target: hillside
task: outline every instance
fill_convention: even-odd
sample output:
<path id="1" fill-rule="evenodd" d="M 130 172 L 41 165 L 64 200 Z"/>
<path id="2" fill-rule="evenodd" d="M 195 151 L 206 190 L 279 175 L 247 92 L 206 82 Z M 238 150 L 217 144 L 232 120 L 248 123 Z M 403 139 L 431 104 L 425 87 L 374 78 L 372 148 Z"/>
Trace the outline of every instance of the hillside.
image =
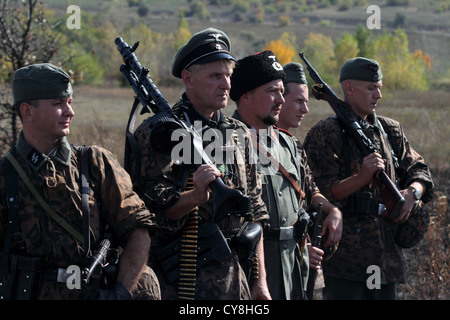
<path id="1" fill-rule="evenodd" d="M 304 40 L 312 33 L 319 33 L 331 37 L 335 43 L 346 32 L 353 34 L 358 26 L 365 25 L 372 12 L 367 13 L 368 0 L 280 0 L 276 1 L 262 0 L 205 0 L 199 1 L 189 0 L 126 0 L 100 1 L 78 0 L 77 4 L 81 10 L 81 14 L 87 12 L 95 14 L 94 20 L 111 23 L 118 32 L 144 24 L 152 31 L 163 35 L 176 34 L 182 11 L 189 25 L 189 30 L 194 33 L 207 27 L 215 27 L 223 30 L 230 36 L 232 44 L 232 52 L 235 57 L 240 58 L 263 48 L 272 40 L 279 39 L 282 34 L 287 33 L 294 35 L 301 50 Z M 419 50 L 430 56 L 433 62 L 432 77 L 445 79 L 444 83 L 448 86 L 450 82 L 450 62 L 447 55 L 450 50 L 450 11 L 438 12 L 439 5 L 446 4 L 449 0 L 420 1 L 416 0 L 377 0 L 369 3 L 380 7 L 380 29 L 370 30 L 375 38 L 386 32 L 394 32 L 399 26 L 406 31 L 411 52 Z M 67 4 L 57 0 L 44 0 L 45 5 L 63 19 L 68 16 L 66 12 Z M 393 2 L 410 3 L 406 6 L 387 6 Z M 172 52 L 166 53 L 167 61 L 162 61 L 158 64 L 170 64 L 168 53 L 172 58 Z M 86 33 L 89 27 L 82 27 L 78 34 Z M 142 40 L 138 32 L 131 41 Z M 224 5 L 211 5 L 211 3 L 221 3 Z M 158 59 L 154 53 L 151 60 Z M 112 34 L 111 38 L 117 36 Z"/>

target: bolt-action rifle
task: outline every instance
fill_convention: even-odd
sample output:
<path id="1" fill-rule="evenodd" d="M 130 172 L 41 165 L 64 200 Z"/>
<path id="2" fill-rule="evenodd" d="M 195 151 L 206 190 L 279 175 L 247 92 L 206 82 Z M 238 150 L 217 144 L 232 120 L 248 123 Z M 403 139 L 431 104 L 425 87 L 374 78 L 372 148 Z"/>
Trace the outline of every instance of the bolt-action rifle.
<path id="1" fill-rule="evenodd" d="M 317 208 L 317 212 L 313 215 L 314 221 L 314 227 L 313 234 L 311 238 L 311 245 L 318 248 L 323 249 L 322 242 L 322 235 L 321 237 L 322 229 L 322 203 L 320 202 Z M 310 268 L 309 271 L 309 275 L 307 285 L 306 295 L 309 300 L 313 300 L 315 287 L 316 279 L 318 275 L 318 270 Z"/>
<path id="2" fill-rule="evenodd" d="M 364 156 L 377 151 L 376 147 L 370 139 L 365 135 L 357 121 L 353 117 L 349 107 L 344 101 L 340 100 L 332 90 L 322 79 L 306 58 L 304 53 L 298 53 L 307 66 L 309 74 L 315 83 L 312 87 L 313 96 L 318 100 L 324 100 L 328 102 L 348 134 L 352 137 L 358 148 Z M 374 175 L 376 186 L 379 187 L 386 210 L 382 215 L 394 220 L 398 217 L 405 202 L 404 198 L 384 170 L 380 170 Z"/>
<path id="3" fill-rule="evenodd" d="M 192 154 L 192 160 L 200 158 L 202 163 L 199 164 L 195 161 L 191 161 L 194 167 L 197 168 L 202 164 L 214 165 L 203 150 L 203 142 L 201 137 L 194 127 L 179 119 L 174 113 L 172 109 L 152 80 L 149 75 L 149 69 L 143 67 L 138 60 L 134 52 L 137 48 L 140 42 L 137 42 L 131 47 L 119 37 L 115 39 L 115 43 L 123 58 L 124 64 L 120 65 L 120 70 L 136 94 L 135 102 L 127 126 L 126 154 L 134 150 L 133 141 L 134 141 L 133 128 L 135 119 L 134 115 L 140 101 L 143 109 L 141 113 L 150 108 L 155 115 L 151 118 L 149 125 L 150 132 L 150 144 L 155 150 L 165 153 L 170 153 L 175 144 L 171 139 L 172 132 L 178 129 L 182 129 L 191 138 Z M 218 177 L 209 186 L 213 192 L 213 203 L 214 219 L 217 223 L 228 214 L 238 214 L 246 216 L 251 214 L 251 205 L 250 198 L 246 196 L 239 190 L 230 188 L 226 186 L 222 179 Z M 129 171 L 129 158 L 125 155 L 125 168 Z M 135 161 L 138 161 L 138 157 L 135 157 Z"/>

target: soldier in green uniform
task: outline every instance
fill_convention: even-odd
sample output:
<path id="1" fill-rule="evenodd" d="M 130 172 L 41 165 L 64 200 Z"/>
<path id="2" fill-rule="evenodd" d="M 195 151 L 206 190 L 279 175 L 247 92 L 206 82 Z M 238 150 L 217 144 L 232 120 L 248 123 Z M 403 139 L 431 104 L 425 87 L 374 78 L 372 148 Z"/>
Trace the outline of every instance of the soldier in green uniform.
<path id="1" fill-rule="evenodd" d="M 382 77 L 381 68 L 376 61 L 358 56 L 345 62 L 340 71 L 340 81 L 348 107 L 366 135 L 379 150 L 364 157 L 335 117 L 330 117 L 319 122 L 308 132 L 304 145 L 316 183 L 323 194 L 340 208 L 344 215 L 344 226 L 342 238 L 336 253 L 328 261 L 323 264 L 325 280 L 324 299 L 396 299 L 396 284 L 405 281 L 405 266 L 401 248 L 413 245 L 412 238 L 418 238 L 411 232 L 416 232 L 420 239 L 426 229 L 428 215 L 422 203 L 431 201 L 433 193 L 433 184 L 429 169 L 424 160 L 410 145 L 399 122 L 376 114 L 377 103 L 381 99 Z M 398 218 L 394 220 L 381 216 L 384 207 L 379 188 L 373 187 L 373 176 L 382 169 L 398 187 L 406 201 Z M 369 286 L 367 283 L 369 276 L 373 276 Z"/>
<path id="2" fill-rule="evenodd" d="M 132 189 L 131 179 L 110 152 L 100 147 L 92 146 L 87 150 L 89 186 L 82 189 L 80 181 L 80 153 L 76 146 L 70 145 L 67 139 L 72 119 L 75 114 L 72 105 L 72 88 L 68 74 L 56 66 L 45 63 L 27 66 L 17 70 L 13 78 L 13 93 L 15 106 L 23 125 L 17 144 L 10 152 L 29 180 L 30 184 L 36 188 L 38 196 L 34 195 L 21 176 L 16 173 L 13 179 L 8 179 L 16 169 L 7 169 L 8 162 L 15 162 L 4 157 L 0 158 L 0 246 L 2 250 L 1 269 L 1 297 L 18 298 L 4 289 L 18 290 L 17 286 L 34 277 L 36 293 L 31 299 L 130 299 L 134 297 L 142 299 L 160 299 L 158 280 L 152 270 L 146 267 L 150 237 L 155 227 L 154 215 L 147 210 L 143 202 Z M 111 233 L 114 240 L 124 250 L 120 255 L 119 270 L 116 283 L 112 288 L 99 287 L 97 269 L 88 284 L 80 283 L 80 287 L 68 286 L 67 279 L 74 274 L 66 269 L 77 265 L 81 270 L 89 266 L 90 260 L 105 232 Z M 82 193 L 88 194 L 89 212 L 82 210 Z M 5 193 L 9 190 L 14 190 L 7 198 Z M 50 210 L 44 209 L 47 204 Z"/>
<path id="3" fill-rule="evenodd" d="M 302 265 L 308 262 L 301 261 L 305 258 L 305 243 L 302 239 L 304 230 L 302 226 L 302 214 L 310 205 L 317 206 L 318 202 L 323 202 L 323 211 L 327 216 L 324 228 L 328 233 L 327 245 L 333 245 L 339 241 L 342 228 L 340 211 L 326 200 L 319 192 L 308 175 L 309 170 L 301 157 L 296 139 L 288 132 L 274 126 L 278 120 L 280 111 L 285 100 L 283 96 L 285 72 L 273 52 L 266 51 L 243 58 L 238 61 L 232 76 L 230 97 L 236 102 L 237 108 L 233 117 L 244 122 L 250 129 L 254 138 L 254 145 L 258 155 L 258 167 L 263 180 L 263 199 L 269 211 L 270 220 L 264 231 L 264 252 L 266 259 L 267 280 L 270 293 L 273 299 L 282 300 L 303 299 L 306 288 L 306 275 L 302 273 Z M 319 258 L 314 264 L 320 264 Z"/>
<path id="4" fill-rule="evenodd" d="M 169 153 L 164 153 L 151 143 L 150 130 L 151 117 L 143 122 L 135 131 L 135 138 L 140 151 L 140 167 L 132 159 L 132 169 L 137 173 L 134 183 L 137 191 L 142 197 L 149 208 L 156 210 L 159 231 L 152 246 L 154 254 L 152 265 L 160 281 L 163 299 L 269 299 L 262 258 L 259 263 L 259 275 L 250 288 L 236 247 L 236 237 L 249 222 L 245 216 L 229 212 L 222 220 L 213 222 L 215 218 L 211 201 L 215 198 L 208 185 L 220 176 L 228 187 L 239 190 L 251 200 L 251 219 L 262 224 L 269 218 L 261 196 L 261 180 L 256 171 L 256 166 L 249 161 L 253 151 L 248 130 L 241 122 L 224 116 L 221 109 L 227 106 L 230 87 L 230 78 L 235 60 L 230 54 L 230 42 L 228 36 L 220 30 L 209 28 L 197 33 L 179 50 L 173 62 L 172 73 L 175 77 L 182 79 L 186 89 L 181 98 L 173 107 L 174 112 L 180 120 L 193 125 L 203 137 L 214 135 L 220 139 L 214 160 L 216 167 L 184 160 L 182 165 Z M 259 257 L 263 257 L 262 241 L 259 241 L 257 250 Z M 202 144 L 205 149 L 211 144 L 211 140 L 203 139 Z M 189 139 L 187 150 L 192 146 Z M 219 159 L 227 154 L 227 159 Z"/>

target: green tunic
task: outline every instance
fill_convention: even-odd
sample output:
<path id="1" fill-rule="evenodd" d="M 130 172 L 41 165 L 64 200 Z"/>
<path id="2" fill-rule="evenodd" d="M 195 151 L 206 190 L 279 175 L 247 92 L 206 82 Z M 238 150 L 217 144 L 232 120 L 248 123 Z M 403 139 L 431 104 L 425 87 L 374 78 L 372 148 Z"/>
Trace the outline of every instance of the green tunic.
<path id="1" fill-rule="evenodd" d="M 264 247 L 268 286 L 273 300 L 282 300 L 299 299 L 306 288 L 309 269 L 307 251 L 305 247 L 301 247 L 294 237 L 280 241 L 279 229 L 292 227 L 298 220 L 301 208 L 308 210 L 313 195 L 319 192 L 313 181 L 307 162 L 306 156 L 299 141 L 289 133 L 276 127 L 270 127 L 264 132 L 259 132 L 259 142 L 289 173 L 296 181 L 306 195 L 300 204 L 299 194 L 291 183 L 278 169 L 271 166 L 262 151 L 258 153 L 259 163 L 258 167 L 263 183 L 263 192 L 262 197 L 268 208 L 270 217 L 268 226 L 264 231 Z M 235 111 L 233 117 L 240 119 L 239 113 Z"/>

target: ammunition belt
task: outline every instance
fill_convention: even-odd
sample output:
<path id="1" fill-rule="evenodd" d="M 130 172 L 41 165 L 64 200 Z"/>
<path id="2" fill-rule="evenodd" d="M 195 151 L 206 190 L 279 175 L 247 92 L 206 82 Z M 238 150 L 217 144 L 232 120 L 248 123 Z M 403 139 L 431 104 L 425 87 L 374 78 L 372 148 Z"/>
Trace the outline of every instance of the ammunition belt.
<path id="1" fill-rule="evenodd" d="M 194 208 L 189 214 L 189 219 L 186 224 L 182 233 L 181 246 L 180 271 L 179 285 L 178 289 L 179 299 L 184 300 L 195 300 L 195 295 L 197 262 L 198 246 L 198 223 L 199 219 L 198 214 L 198 208 Z M 189 190 L 193 190 L 193 185 L 192 175 L 191 173 L 186 189 Z"/>

